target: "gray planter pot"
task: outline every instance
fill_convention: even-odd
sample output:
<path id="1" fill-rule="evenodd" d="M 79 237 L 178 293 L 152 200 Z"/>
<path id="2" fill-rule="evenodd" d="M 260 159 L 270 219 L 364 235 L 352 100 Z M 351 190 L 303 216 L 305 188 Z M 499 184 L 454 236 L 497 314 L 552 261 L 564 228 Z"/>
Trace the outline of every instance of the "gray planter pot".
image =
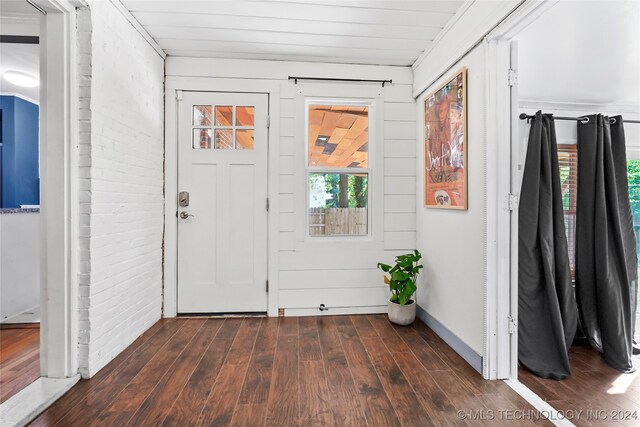
<path id="1" fill-rule="evenodd" d="M 409 325 L 413 323 L 415 319 L 416 315 L 416 302 L 412 300 L 405 305 L 401 305 L 394 302 L 389 301 L 388 306 L 388 312 L 389 320 L 393 323 L 400 325 Z"/>

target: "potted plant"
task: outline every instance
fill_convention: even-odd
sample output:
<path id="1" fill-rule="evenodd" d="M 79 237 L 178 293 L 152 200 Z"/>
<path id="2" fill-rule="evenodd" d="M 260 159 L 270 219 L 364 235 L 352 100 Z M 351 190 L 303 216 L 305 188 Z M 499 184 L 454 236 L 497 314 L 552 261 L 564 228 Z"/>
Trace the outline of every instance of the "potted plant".
<path id="1" fill-rule="evenodd" d="M 397 256 L 395 260 L 396 262 L 394 266 L 378 263 L 377 267 L 390 275 L 384 275 L 384 282 L 388 284 L 392 293 L 388 305 L 388 312 L 389 320 L 394 323 L 400 325 L 408 325 L 414 322 L 416 314 L 416 304 L 412 297 L 416 290 L 416 279 L 418 274 L 423 267 L 423 265 L 418 264 L 422 257 L 419 251 L 416 250 L 412 253 Z"/>

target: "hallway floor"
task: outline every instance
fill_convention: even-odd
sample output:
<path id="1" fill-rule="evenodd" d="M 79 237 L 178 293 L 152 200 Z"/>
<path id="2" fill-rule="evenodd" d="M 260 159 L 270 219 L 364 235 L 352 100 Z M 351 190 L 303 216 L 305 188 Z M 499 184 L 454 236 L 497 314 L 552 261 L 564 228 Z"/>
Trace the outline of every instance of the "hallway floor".
<path id="1" fill-rule="evenodd" d="M 24 388 L 40 377 L 39 338 L 39 327 L 30 325 L 27 327 L 8 327 L 4 324 L 0 329 L 0 404 L 4 402 Z"/>
<path id="2" fill-rule="evenodd" d="M 361 315 L 293 318 L 167 319 L 160 321 L 91 379 L 82 381 L 34 421 L 31 425 L 87 426 L 91 425 L 134 426 L 166 425 L 173 426 L 205 425 L 284 426 L 380 426 L 477 425 L 483 422 L 465 420 L 473 410 L 476 415 L 501 410 L 532 410 L 530 406 L 502 381 L 486 381 L 426 326 L 418 321 L 411 327 L 397 327 L 390 324 L 385 315 Z M 484 422 L 491 425 L 501 424 L 496 420 Z"/>
<path id="3" fill-rule="evenodd" d="M 560 411 L 582 411 L 577 419 L 570 420 L 577 426 L 614 425 L 640 425 L 640 371 L 628 374 L 623 374 L 608 366 L 598 352 L 589 346 L 573 346 L 569 351 L 570 366 L 573 374 L 567 379 L 560 381 L 539 378 L 521 366 L 519 370 L 519 380 L 525 385 L 553 407 Z"/>

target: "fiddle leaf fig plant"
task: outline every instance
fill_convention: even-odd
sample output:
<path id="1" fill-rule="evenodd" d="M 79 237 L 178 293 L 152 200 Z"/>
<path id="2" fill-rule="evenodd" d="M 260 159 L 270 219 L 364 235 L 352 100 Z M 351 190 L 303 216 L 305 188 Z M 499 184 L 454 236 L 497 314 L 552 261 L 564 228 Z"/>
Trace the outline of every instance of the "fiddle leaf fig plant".
<path id="1" fill-rule="evenodd" d="M 376 266 L 389 275 L 384 275 L 384 282 L 389 285 L 392 294 L 390 301 L 402 305 L 406 305 L 411 299 L 416 290 L 416 279 L 418 274 L 423 267 L 423 265 L 418 264 L 422 257 L 421 253 L 417 249 L 412 253 L 397 256 L 395 260 L 396 262 L 394 266 L 387 265 L 379 262 Z"/>

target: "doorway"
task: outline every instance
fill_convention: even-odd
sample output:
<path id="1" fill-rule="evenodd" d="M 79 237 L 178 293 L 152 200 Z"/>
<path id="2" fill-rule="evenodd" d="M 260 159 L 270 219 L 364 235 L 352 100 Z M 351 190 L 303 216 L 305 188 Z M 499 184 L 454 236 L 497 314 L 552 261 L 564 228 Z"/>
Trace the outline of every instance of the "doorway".
<path id="1" fill-rule="evenodd" d="M 29 421 L 38 410 L 54 401 L 79 380 L 77 355 L 78 320 L 77 315 L 77 224 L 78 203 L 77 134 L 78 103 L 75 68 L 69 66 L 76 63 L 76 3 L 64 0 L 33 0 L 16 2 L 2 2 L 2 16 L 10 6 L 36 8 L 38 17 L 40 75 L 39 100 L 39 162 L 40 237 L 37 245 L 40 265 L 39 283 L 40 303 L 40 337 L 26 343 L 38 343 L 39 359 L 32 370 L 36 379 L 0 405 L 0 423 L 8 425 L 23 424 Z M 9 27 L 2 24 L 3 31 Z"/>
<path id="2" fill-rule="evenodd" d="M 562 1 L 552 3 L 505 29 L 495 43 L 502 43 L 504 56 L 511 50 L 509 81 L 512 86 L 511 109 L 501 110 L 510 123 L 511 193 L 519 194 L 530 125 L 518 118 L 519 113 L 534 114 L 537 110 L 557 116 L 576 117 L 597 113 L 611 115 L 622 114 L 625 120 L 640 120 L 640 87 L 635 80 L 625 76 L 637 75 L 639 61 L 629 57 L 628 52 L 637 50 L 637 27 L 632 23 L 638 19 L 639 8 L 630 2 L 604 2 L 578 3 Z M 510 302 L 499 307 L 509 306 L 510 317 L 515 322 L 498 339 L 511 335 L 512 347 L 503 360 L 509 360 L 510 378 L 519 380 L 535 394 L 541 404 L 549 404 L 559 412 L 582 411 L 582 418 L 571 419 L 577 425 L 605 420 L 613 414 L 630 415 L 637 407 L 640 385 L 639 373 L 623 374 L 608 366 L 599 353 L 584 342 L 576 339 L 569 351 L 570 377 L 560 381 L 539 378 L 518 364 L 517 336 L 518 306 L 518 207 L 514 202 L 512 218 Z M 571 259 L 575 221 L 576 145 L 577 134 L 576 121 L 556 119 L 556 125 L 565 225 Z M 638 165 L 633 159 L 640 158 L 640 129 L 637 124 L 628 123 L 625 127 L 630 190 L 634 192 Z M 596 64 L 583 47 L 601 44 L 606 47 Z M 614 76 L 617 83 L 613 84 L 604 76 Z M 517 41 L 517 50 L 508 45 Z M 637 68 L 619 65 L 628 62 Z M 567 28 L 567 22 L 573 22 L 572 28 Z M 506 103 L 509 97 L 500 98 Z"/>
<path id="3" fill-rule="evenodd" d="M 268 285 L 267 279 L 268 173 L 267 161 L 268 155 L 268 95 L 249 93 L 185 92 L 179 102 L 178 121 L 178 210 L 176 214 L 178 225 L 178 314 L 266 313 Z"/>
<path id="4" fill-rule="evenodd" d="M 0 164 L 0 374 L 0 404 L 8 400 L 40 377 L 40 247 L 41 239 L 39 178 L 40 52 L 40 25 L 41 13 L 25 1 L 21 2 L 3 2 L 0 6 Z"/>

